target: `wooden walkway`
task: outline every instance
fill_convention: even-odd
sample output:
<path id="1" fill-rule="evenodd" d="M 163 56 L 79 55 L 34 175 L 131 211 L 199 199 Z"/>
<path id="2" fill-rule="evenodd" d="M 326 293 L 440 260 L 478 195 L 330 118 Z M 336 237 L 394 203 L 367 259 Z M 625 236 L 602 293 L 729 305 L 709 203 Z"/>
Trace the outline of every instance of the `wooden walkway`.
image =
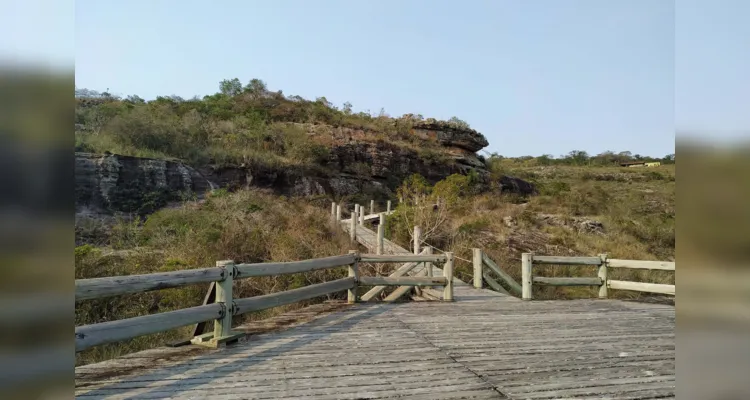
<path id="1" fill-rule="evenodd" d="M 320 315 L 310 321 L 278 331 L 249 336 L 246 342 L 218 350 L 193 347 L 156 349 L 101 363 L 76 368 L 76 396 L 82 399 L 151 399 L 155 398 L 210 399 L 371 399 L 381 398 L 446 399 L 471 398 L 494 399 L 638 399 L 675 398 L 675 378 L 674 307 L 612 300 L 525 301 L 495 292 L 457 286 L 455 302 L 365 303 L 338 306 L 340 310 Z"/>
<path id="2" fill-rule="evenodd" d="M 608 300 L 527 301 L 456 281 L 455 302 L 361 303 L 350 305 L 339 302 L 320 304 L 234 329 L 248 333 L 244 341 L 221 350 L 195 346 L 153 349 L 104 362 L 76 368 L 76 397 L 82 399 L 369 399 L 392 398 L 423 399 L 662 399 L 675 397 L 675 310 L 673 306 Z M 377 236 L 370 230 L 357 225 L 358 242 L 374 250 Z M 386 239 L 383 253 L 401 254 L 410 252 Z M 349 221 L 342 221 L 342 227 L 349 229 Z M 443 273 L 435 267 L 435 277 Z M 420 274 L 416 267 L 411 274 Z"/>

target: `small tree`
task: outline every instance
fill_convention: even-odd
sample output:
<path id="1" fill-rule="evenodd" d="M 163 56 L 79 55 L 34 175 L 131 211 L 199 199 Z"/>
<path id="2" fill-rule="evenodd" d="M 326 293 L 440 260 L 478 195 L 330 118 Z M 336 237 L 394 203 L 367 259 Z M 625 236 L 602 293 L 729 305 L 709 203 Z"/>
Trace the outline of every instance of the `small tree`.
<path id="1" fill-rule="evenodd" d="M 242 91 L 242 85 L 238 77 L 230 80 L 222 80 L 219 85 L 220 87 L 220 91 L 223 95 L 231 97 L 239 95 Z"/>

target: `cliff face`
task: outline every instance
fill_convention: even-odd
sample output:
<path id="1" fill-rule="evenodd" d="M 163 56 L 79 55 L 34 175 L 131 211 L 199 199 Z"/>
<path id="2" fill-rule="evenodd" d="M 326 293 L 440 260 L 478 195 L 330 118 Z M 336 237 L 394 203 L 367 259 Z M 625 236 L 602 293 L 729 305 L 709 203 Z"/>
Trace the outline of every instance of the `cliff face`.
<path id="1" fill-rule="evenodd" d="M 386 196 L 411 174 L 418 173 L 433 183 L 455 173 L 466 174 L 474 170 L 483 181 L 488 182 L 489 173 L 474 153 L 489 144 L 482 135 L 472 130 L 461 130 L 437 124 L 421 123 L 410 132 L 434 150 L 429 151 L 397 145 L 384 141 L 373 140 L 365 136 L 373 134 L 346 128 L 327 129 L 332 144 L 329 157 L 324 168 L 314 171 L 297 168 L 273 168 L 261 165 L 207 166 L 196 169 L 179 162 L 106 154 L 76 153 L 76 206 L 78 214 L 111 214 L 117 212 L 147 214 L 172 202 L 201 195 L 213 188 L 234 188 L 254 187 L 267 188 L 284 195 L 299 196 L 325 195 L 335 199 L 364 192 L 371 197 Z M 321 135 L 311 125 L 307 133 L 312 136 Z"/>

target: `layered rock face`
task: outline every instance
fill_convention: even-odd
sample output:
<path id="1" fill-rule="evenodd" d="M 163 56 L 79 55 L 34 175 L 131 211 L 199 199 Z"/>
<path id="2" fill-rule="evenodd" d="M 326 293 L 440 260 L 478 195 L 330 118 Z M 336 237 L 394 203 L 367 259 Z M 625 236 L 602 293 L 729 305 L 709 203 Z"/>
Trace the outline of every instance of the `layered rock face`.
<path id="1" fill-rule="evenodd" d="M 279 194 L 295 196 L 325 195 L 335 199 L 348 195 L 367 193 L 373 197 L 386 196 L 411 174 L 418 173 L 433 183 L 455 173 L 467 174 L 474 170 L 482 181 L 488 182 L 489 173 L 474 153 L 489 144 L 482 135 L 472 130 L 461 130 L 437 124 L 426 123 L 416 126 L 411 133 L 422 139 L 436 141 L 440 151 L 428 153 L 382 141 L 360 140 L 364 132 L 343 128 L 334 128 L 333 143 L 326 166 L 330 173 L 290 168 L 276 169 L 261 165 L 219 166 L 207 166 L 199 169 L 177 162 L 109 154 L 101 155 L 86 153 L 76 153 L 76 206 L 78 214 L 110 214 L 116 212 L 147 214 L 171 202 L 202 195 L 213 188 L 227 188 L 231 189 L 251 187 L 268 188 Z"/>

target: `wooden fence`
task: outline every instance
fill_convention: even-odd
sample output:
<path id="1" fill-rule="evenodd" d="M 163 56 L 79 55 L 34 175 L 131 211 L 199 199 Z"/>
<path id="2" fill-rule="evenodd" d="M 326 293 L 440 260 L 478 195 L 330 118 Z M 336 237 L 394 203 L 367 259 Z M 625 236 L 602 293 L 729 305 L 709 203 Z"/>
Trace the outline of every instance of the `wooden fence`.
<path id="1" fill-rule="evenodd" d="M 96 346 L 210 321 L 214 321 L 214 332 L 194 337 L 190 342 L 215 347 L 236 339 L 244 335 L 230 330 L 233 316 L 289 304 L 347 290 L 348 303 L 358 302 L 357 286 L 377 286 L 363 296 L 361 300 L 370 300 L 387 286 L 412 287 L 423 285 L 428 286 L 444 286 L 443 301 L 453 301 L 453 262 L 452 253 L 440 255 L 420 254 L 379 255 L 361 254 L 353 251 L 349 254 L 317 259 L 289 262 L 242 264 L 236 264 L 232 261 L 217 261 L 216 267 L 176 271 L 163 273 L 98 278 L 76 280 L 76 301 L 95 299 L 184 286 L 201 283 L 214 283 L 216 303 L 173 311 L 75 327 L 76 352 Z M 235 299 L 232 294 L 233 282 L 240 279 L 307 272 L 335 267 L 348 267 L 348 277 L 292 290 L 253 297 Z M 407 271 L 420 263 L 443 263 L 443 277 L 409 277 L 396 274 L 388 277 L 375 277 L 359 276 L 358 266 L 359 262 L 380 263 L 407 263 L 398 270 Z"/>
<path id="2" fill-rule="evenodd" d="M 675 285 L 637 282 L 614 280 L 608 278 L 608 269 L 613 268 L 627 268 L 657 270 L 675 271 L 675 262 L 609 259 L 605 253 L 595 257 L 536 256 L 532 253 L 522 253 L 522 297 L 525 301 L 533 299 L 532 290 L 533 285 L 558 286 L 599 286 L 599 298 L 607 298 L 609 289 L 628 290 L 671 295 L 675 295 Z M 548 277 L 534 276 L 533 269 L 534 264 L 569 265 L 587 265 L 598 266 L 598 277 Z"/>

